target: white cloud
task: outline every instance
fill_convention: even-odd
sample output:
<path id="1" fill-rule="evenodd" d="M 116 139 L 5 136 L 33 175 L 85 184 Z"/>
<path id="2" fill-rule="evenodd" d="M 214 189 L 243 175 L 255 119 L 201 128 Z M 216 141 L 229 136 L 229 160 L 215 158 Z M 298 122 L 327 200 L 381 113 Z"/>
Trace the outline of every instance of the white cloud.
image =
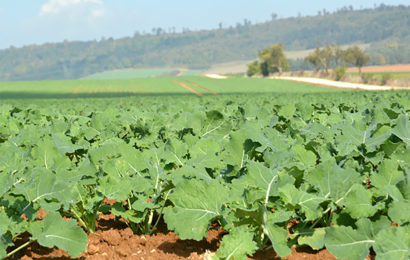
<path id="1" fill-rule="evenodd" d="M 38 16 L 61 15 L 71 17 L 71 18 L 88 16 L 89 17 L 99 17 L 103 16 L 106 12 L 104 5 L 102 0 L 50 0 L 42 5 Z"/>

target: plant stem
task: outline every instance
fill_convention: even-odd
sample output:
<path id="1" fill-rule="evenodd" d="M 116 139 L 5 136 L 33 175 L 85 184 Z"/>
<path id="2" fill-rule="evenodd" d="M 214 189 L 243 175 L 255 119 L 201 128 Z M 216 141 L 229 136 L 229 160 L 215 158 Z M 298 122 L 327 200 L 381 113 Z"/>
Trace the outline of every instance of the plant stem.
<path id="1" fill-rule="evenodd" d="M 162 215 L 163 211 L 165 207 L 165 202 L 166 202 L 171 191 L 171 189 L 167 194 L 164 201 L 164 204 L 161 209 L 158 217 L 155 224 L 154 225 L 149 233 L 150 236 L 154 231 L 159 222 Z"/>
<path id="2" fill-rule="evenodd" d="M 75 217 L 80 223 L 85 228 L 89 231 L 90 231 L 90 229 L 81 218 L 77 212 L 73 209 L 71 209 L 71 211 L 74 215 Z"/>
<path id="3" fill-rule="evenodd" d="M 312 225 L 311 227 L 314 228 L 319 221 L 323 218 L 323 214 L 324 215 L 331 210 L 331 208 L 327 208 L 327 210 L 323 212 L 322 217 L 318 218 Z"/>
<path id="4" fill-rule="evenodd" d="M 7 258 L 13 255 L 19 251 L 30 245 L 32 243 L 36 241 L 37 240 L 33 240 L 29 241 L 22 245 L 6 255 L 6 259 Z"/>

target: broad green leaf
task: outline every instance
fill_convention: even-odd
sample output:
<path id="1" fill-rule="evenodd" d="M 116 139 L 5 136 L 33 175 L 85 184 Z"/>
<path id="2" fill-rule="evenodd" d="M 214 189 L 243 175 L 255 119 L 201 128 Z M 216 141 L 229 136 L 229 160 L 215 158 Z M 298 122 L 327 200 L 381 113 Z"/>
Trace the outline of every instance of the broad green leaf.
<path id="1" fill-rule="evenodd" d="M 373 247 L 375 251 L 377 256 L 377 260 L 383 260 L 400 259 L 404 260 L 410 258 L 410 230 L 409 225 L 405 227 L 400 227 L 385 229 L 379 232 L 376 237 L 376 241 Z"/>
<path id="2" fill-rule="evenodd" d="M 371 183 L 377 188 L 383 192 L 387 193 L 392 196 L 394 200 L 399 201 L 403 199 L 402 195 L 396 186 L 397 183 L 404 179 L 404 172 L 398 170 L 398 165 L 397 161 L 389 160 L 384 160 L 379 168 L 379 172 L 374 174 L 371 178 Z"/>
<path id="3" fill-rule="evenodd" d="M 315 154 L 311 151 L 307 150 L 301 145 L 296 145 L 292 147 L 292 150 L 295 154 L 295 158 L 297 159 L 297 161 L 301 162 L 303 166 L 301 169 L 302 170 L 306 170 L 316 165 L 316 161 L 317 159 Z"/>
<path id="4" fill-rule="evenodd" d="M 86 233 L 78 226 L 75 220 L 70 220 L 66 221 L 61 217 L 59 213 L 52 212 L 47 214 L 43 221 L 44 223 L 44 227 L 41 234 L 34 239 L 37 239 L 40 245 L 47 247 L 52 248 L 56 246 L 61 249 L 66 250 L 72 257 L 76 257 L 86 250 L 88 241 Z"/>
<path id="5" fill-rule="evenodd" d="M 308 173 L 306 177 L 306 181 L 311 184 L 317 188 L 320 195 L 326 198 L 332 199 L 333 202 L 338 205 L 343 205 L 344 200 L 348 194 L 349 194 L 354 183 L 360 183 L 361 178 L 359 173 L 358 173 L 352 169 L 343 169 L 337 165 L 334 159 L 332 159 L 322 163 L 315 168 L 312 172 Z"/>
<path id="6" fill-rule="evenodd" d="M 26 195 L 27 200 L 33 203 L 40 203 L 44 207 L 48 206 L 46 200 L 50 200 L 54 198 L 58 199 L 60 198 L 64 198 L 64 193 L 69 191 L 67 185 L 58 182 L 55 174 L 54 174 L 49 170 L 43 168 L 39 168 L 41 169 L 34 170 L 31 175 L 27 175 L 32 179 L 32 182 L 20 187 L 22 193 Z"/>
<path id="7" fill-rule="evenodd" d="M 0 208 L 0 235 L 5 234 L 8 230 L 9 225 L 12 223 L 11 219 L 8 217 L 5 211 L 2 211 Z"/>
<path id="8" fill-rule="evenodd" d="M 375 242 L 374 238 L 369 238 L 365 232 L 361 232 L 357 230 L 353 230 L 351 227 L 341 226 L 333 227 L 326 228 L 325 243 L 326 248 L 335 256 L 340 259 L 355 260 L 362 260 L 366 258 L 369 254 L 369 249 Z"/>
<path id="9" fill-rule="evenodd" d="M 118 201 L 125 201 L 128 199 L 131 192 L 133 188 L 132 186 L 132 182 L 131 182 L 126 178 L 114 178 L 109 176 L 105 176 L 105 177 L 99 179 L 98 191 L 100 191 L 106 198 L 110 199 L 114 199 Z"/>
<path id="10" fill-rule="evenodd" d="M 175 207 L 169 207 L 164 210 L 164 217 L 169 229 L 174 230 L 183 239 L 189 239 L 200 240 L 205 237 L 212 220 L 217 217 L 223 214 L 223 204 L 229 201 L 229 190 L 217 181 L 213 181 L 209 183 L 199 180 L 192 179 L 180 182 L 169 198 L 173 203 Z"/>
<path id="11" fill-rule="evenodd" d="M 299 245 L 307 245 L 311 247 L 311 248 L 315 250 L 319 250 L 323 248 L 324 247 L 325 237 L 326 232 L 325 228 L 316 228 L 312 229 L 298 229 L 297 231 L 299 235 L 298 242 Z"/>
<path id="12" fill-rule="evenodd" d="M 277 170 L 268 168 L 262 164 L 254 161 L 250 161 L 247 165 L 248 172 L 245 176 L 240 179 L 240 181 L 244 186 L 253 187 L 257 188 L 262 190 L 261 199 L 265 205 L 267 204 L 270 196 L 275 196 L 279 195 L 278 190 L 278 186 L 279 176 Z"/>
<path id="13" fill-rule="evenodd" d="M 0 200 L 6 192 L 8 192 L 12 185 L 12 174 L 10 174 L 0 173 Z"/>
<path id="14" fill-rule="evenodd" d="M 320 205 L 325 199 L 321 197 L 297 189 L 294 185 L 288 184 L 279 188 L 279 191 L 283 200 L 287 203 L 293 206 L 297 206 L 301 208 L 302 212 L 304 212 L 306 216 L 306 220 L 314 220 L 317 218 L 322 216 L 322 210 Z"/>
<path id="15" fill-rule="evenodd" d="M 265 223 L 263 226 L 264 233 L 268 236 L 276 253 L 281 257 L 283 257 L 287 256 L 291 254 L 291 251 L 287 244 L 287 234 L 288 234 L 287 230 L 279 226 L 272 223 Z"/>
<path id="16" fill-rule="evenodd" d="M 366 139 L 365 144 L 368 152 L 372 152 L 377 151 L 377 150 L 381 144 L 383 144 L 391 135 L 390 128 L 387 126 L 383 126 L 374 133 L 372 135 L 370 138 Z"/>
<path id="17" fill-rule="evenodd" d="M 372 192 L 366 189 L 362 186 L 356 183 L 352 188 L 351 192 L 347 195 L 345 201 L 346 211 L 354 218 L 358 219 L 364 217 L 370 217 L 374 215 L 377 211 L 377 207 L 372 205 Z"/>
<path id="18" fill-rule="evenodd" d="M 8 247 L 13 245 L 12 239 L 11 238 L 0 233 L 0 259 L 2 259 L 6 257 L 7 253 L 7 251 L 6 251 Z"/>
<path id="19" fill-rule="evenodd" d="M 62 154 L 70 153 L 70 154 L 75 152 L 76 149 L 78 149 L 77 147 L 73 145 L 70 138 L 64 134 L 62 133 L 56 133 L 51 135 L 54 141 L 56 147 L 58 151 Z"/>
<path id="20" fill-rule="evenodd" d="M 246 226 L 242 226 L 235 229 L 229 234 L 224 236 L 222 240 L 219 248 L 217 254 L 217 256 L 227 260 L 246 260 L 248 255 L 253 255 L 257 248 L 257 244 L 253 240 L 254 233 L 249 230 Z"/>
<path id="21" fill-rule="evenodd" d="M 279 116 L 282 116 L 289 120 L 292 118 L 295 113 L 296 109 L 295 105 L 293 103 L 289 103 L 286 105 L 281 107 L 281 108 L 278 113 Z"/>
<path id="22" fill-rule="evenodd" d="M 409 120 L 407 116 L 402 114 L 403 115 L 400 115 L 397 121 L 397 125 L 392 129 L 392 133 L 399 137 L 401 139 L 408 145 L 410 145 L 410 127 Z"/>
<path id="23" fill-rule="evenodd" d="M 395 202 L 389 207 L 388 214 L 391 220 L 399 224 L 400 225 L 402 225 L 409 222 L 410 220 L 410 216 L 409 218 L 410 212 L 410 202 L 406 201 L 402 201 L 400 202 Z"/>

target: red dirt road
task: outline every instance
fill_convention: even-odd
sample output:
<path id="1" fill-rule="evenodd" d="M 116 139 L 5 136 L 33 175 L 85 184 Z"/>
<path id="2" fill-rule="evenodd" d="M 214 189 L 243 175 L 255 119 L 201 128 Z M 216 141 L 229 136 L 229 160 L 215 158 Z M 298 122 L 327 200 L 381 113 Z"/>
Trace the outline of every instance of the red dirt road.
<path id="1" fill-rule="evenodd" d="M 376 66 L 372 66 L 364 67 L 362 68 L 362 72 L 410 72 L 410 64 L 403 64 L 401 65 L 396 65 Z M 351 68 L 347 69 L 347 72 L 358 72 L 358 69 L 356 68 Z"/>

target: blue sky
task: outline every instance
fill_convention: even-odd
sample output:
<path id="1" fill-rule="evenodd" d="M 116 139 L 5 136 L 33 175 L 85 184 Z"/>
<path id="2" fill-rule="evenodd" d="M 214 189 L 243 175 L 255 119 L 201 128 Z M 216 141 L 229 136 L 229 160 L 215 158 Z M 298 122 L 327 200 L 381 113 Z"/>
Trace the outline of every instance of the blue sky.
<path id="1" fill-rule="evenodd" d="M 391 5 L 403 4 L 408 5 L 408 0 L 386 0 L 382 1 L 360 0 L 332 0 L 317 0 L 313 1 L 299 0 L 276 1 L 270 0 L 208 0 L 202 1 L 192 0 L 59 0 L 1 0 L 0 5 L 0 49 L 8 47 L 12 45 L 18 47 L 31 44 L 39 44 L 47 42 L 57 42 L 65 40 L 98 40 L 102 37 L 116 37 L 131 36 L 135 31 L 150 32 L 153 27 L 161 27 L 165 29 L 175 27 L 179 32 L 185 26 L 192 30 L 217 28 L 220 21 L 226 27 L 248 19 L 254 23 L 269 20 L 272 13 L 277 13 L 281 18 L 300 15 L 313 15 L 324 8 L 330 12 L 343 6 L 352 5 L 356 9 L 370 7 L 383 3 Z"/>

